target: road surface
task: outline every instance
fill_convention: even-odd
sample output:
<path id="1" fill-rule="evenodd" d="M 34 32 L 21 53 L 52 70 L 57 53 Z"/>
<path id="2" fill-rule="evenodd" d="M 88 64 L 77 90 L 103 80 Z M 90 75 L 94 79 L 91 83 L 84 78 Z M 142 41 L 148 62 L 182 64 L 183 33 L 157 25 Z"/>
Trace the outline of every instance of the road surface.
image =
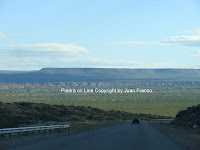
<path id="1" fill-rule="evenodd" d="M 11 150 L 181 150 L 176 144 L 167 137 L 159 132 L 157 130 L 150 126 L 148 122 L 143 122 L 139 125 L 135 124 L 133 126 L 130 122 L 120 124 L 95 130 L 87 131 L 81 133 L 68 136 L 63 136 L 56 139 L 45 141 L 35 144 L 16 148 Z"/>

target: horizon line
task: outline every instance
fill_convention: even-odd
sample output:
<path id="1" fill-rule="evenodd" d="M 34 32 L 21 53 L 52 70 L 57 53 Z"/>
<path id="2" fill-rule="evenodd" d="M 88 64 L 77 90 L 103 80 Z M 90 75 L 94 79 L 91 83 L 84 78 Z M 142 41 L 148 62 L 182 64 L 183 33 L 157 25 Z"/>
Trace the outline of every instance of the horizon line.
<path id="1" fill-rule="evenodd" d="M 115 67 L 117 68 L 113 67 L 114 68 L 109 67 L 105 68 L 107 67 L 45 67 L 40 69 L 34 70 L 36 69 L 32 70 L 0 70 L 1 71 L 38 71 L 44 69 L 197 69 L 195 70 L 199 69 L 200 69 L 200 68 L 125 68 Z"/>

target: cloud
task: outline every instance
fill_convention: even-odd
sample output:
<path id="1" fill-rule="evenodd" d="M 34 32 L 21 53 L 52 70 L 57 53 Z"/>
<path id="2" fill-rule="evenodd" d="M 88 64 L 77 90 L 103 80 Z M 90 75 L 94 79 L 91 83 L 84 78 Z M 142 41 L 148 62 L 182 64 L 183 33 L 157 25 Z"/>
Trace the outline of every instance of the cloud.
<path id="1" fill-rule="evenodd" d="M 21 58 L 17 57 L 4 56 L 0 54 L 0 68 L 3 70 L 38 70 L 45 67 L 52 67 L 71 68 L 75 67 L 83 68 L 87 67 L 88 68 L 187 68 L 192 67 L 188 64 L 189 65 L 181 64 L 177 62 L 165 62 L 167 63 L 159 62 L 155 63 L 151 62 L 145 62 L 130 60 L 115 59 L 101 58 L 90 54 L 88 55 L 74 55 L 70 56 L 64 55 L 57 56 L 55 55 L 52 60 L 52 58 L 40 56 L 34 57 L 36 56 L 19 57 Z"/>
<path id="2" fill-rule="evenodd" d="M 124 59 L 116 59 L 102 58 L 98 56 L 92 55 L 87 48 L 81 46 L 70 44 L 48 43 L 41 43 L 39 44 L 26 44 L 10 45 L 0 49 L 0 68 L 3 70 L 37 70 L 46 67 L 61 67 L 65 68 L 70 67 L 70 68 L 75 67 L 88 67 L 95 68 L 93 67 L 108 68 L 163 68 L 167 67 L 168 68 L 184 68 L 189 67 L 184 64 L 179 64 L 176 62 L 165 63 L 159 62 L 160 63 L 144 62 L 139 61 Z M 196 53 L 200 53 L 200 50 L 199 52 Z"/>
<path id="3" fill-rule="evenodd" d="M 13 45 L 9 45 L 1 50 L 4 54 L 4 55 L 17 57 L 20 56 L 20 57 L 22 56 L 26 57 L 33 56 L 37 57 L 40 56 L 52 57 L 70 55 L 79 55 L 83 53 L 88 53 L 89 51 L 89 50 L 83 47 L 71 44 L 67 44 L 49 43 L 43 43 L 39 44 L 25 44 Z"/>
<path id="4" fill-rule="evenodd" d="M 159 43 L 149 42 L 113 42 L 105 44 L 107 45 L 122 46 L 153 46 L 158 44 Z"/>
<path id="5" fill-rule="evenodd" d="M 0 38 L 10 38 L 19 37 L 23 37 L 23 35 L 10 35 L 0 32 Z"/>
<path id="6" fill-rule="evenodd" d="M 145 64 L 143 62 L 139 62 L 132 60 L 123 60 L 103 58 L 91 54 L 89 50 L 81 46 L 74 45 L 70 44 L 46 43 L 42 43 L 40 44 L 28 44 L 10 45 L 1 49 L 0 50 L 0 68 L 6 70 L 10 69 L 11 70 L 35 70 L 40 69 L 44 67 L 102 67 L 102 66 L 106 67 L 110 67 L 117 68 L 117 67 L 124 68 L 134 68 L 141 67 Z"/>
<path id="7" fill-rule="evenodd" d="M 161 43 L 166 43 L 171 45 L 175 45 L 188 46 L 200 46 L 200 35 L 191 35 L 193 36 L 189 35 L 183 35 L 181 36 L 174 36 L 172 37 L 168 40 L 161 41 Z"/>
<path id="8" fill-rule="evenodd" d="M 9 45 L 5 47 L 0 49 L 0 68 L 6 70 L 10 69 L 13 70 L 31 70 L 40 69 L 44 67 L 72 67 L 69 65 L 78 64 L 82 64 L 82 61 L 87 61 L 88 58 L 87 58 L 90 53 L 88 49 L 81 46 L 70 44 L 48 43 L 41 43 L 39 44 L 27 44 Z"/>
<path id="9" fill-rule="evenodd" d="M 200 35 L 182 35 L 180 36 L 173 36 L 166 40 L 164 40 L 156 42 L 138 42 L 134 41 L 130 42 L 116 42 L 106 43 L 106 45 L 121 46 L 169 46 L 173 45 L 184 46 L 195 46 L 199 47 L 200 45 Z"/>
<path id="10" fill-rule="evenodd" d="M 195 29 L 197 30 L 191 30 L 185 31 L 185 32 L 193 34 L 200 34 L 200 29 Z"/>
<path id="11" fill-rule="evenodd" d="M 198 50 L 194 52 L 194 56 L 200 56 L 200 50 Z"/>

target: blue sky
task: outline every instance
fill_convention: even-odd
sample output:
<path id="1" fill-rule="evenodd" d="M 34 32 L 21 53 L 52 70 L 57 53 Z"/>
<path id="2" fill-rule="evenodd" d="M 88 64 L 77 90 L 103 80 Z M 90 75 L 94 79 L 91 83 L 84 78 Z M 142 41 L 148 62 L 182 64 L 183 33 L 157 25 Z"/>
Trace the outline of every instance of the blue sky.
<path id="1" fill-rule="evenodd" d="M 18 0 L 0 0 L 0 70 L 35 70 L 47 67 L 94 67 L 129 68 L 200 68 L 200 0 L 162 0 L 158 1 L 152 0 L 95 0 Z"/>

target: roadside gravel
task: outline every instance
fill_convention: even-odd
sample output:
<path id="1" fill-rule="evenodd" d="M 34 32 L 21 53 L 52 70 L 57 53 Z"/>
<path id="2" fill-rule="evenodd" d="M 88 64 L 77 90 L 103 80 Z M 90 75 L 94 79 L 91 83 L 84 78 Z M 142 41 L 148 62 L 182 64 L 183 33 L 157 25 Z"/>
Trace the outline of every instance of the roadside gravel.
<path id="1" fill-rule="evenodd" d="M 170 138 L 181 147 L 185 150 L 200 150 L 200 135 L 193 134 L 191 133 L 187 133 L 181 130 L 170 127 L 167 125 L 162 125 L 158 123 L 151 123 L 152 128 L 153 127 L 162 133 L 166 135 Z"/>

